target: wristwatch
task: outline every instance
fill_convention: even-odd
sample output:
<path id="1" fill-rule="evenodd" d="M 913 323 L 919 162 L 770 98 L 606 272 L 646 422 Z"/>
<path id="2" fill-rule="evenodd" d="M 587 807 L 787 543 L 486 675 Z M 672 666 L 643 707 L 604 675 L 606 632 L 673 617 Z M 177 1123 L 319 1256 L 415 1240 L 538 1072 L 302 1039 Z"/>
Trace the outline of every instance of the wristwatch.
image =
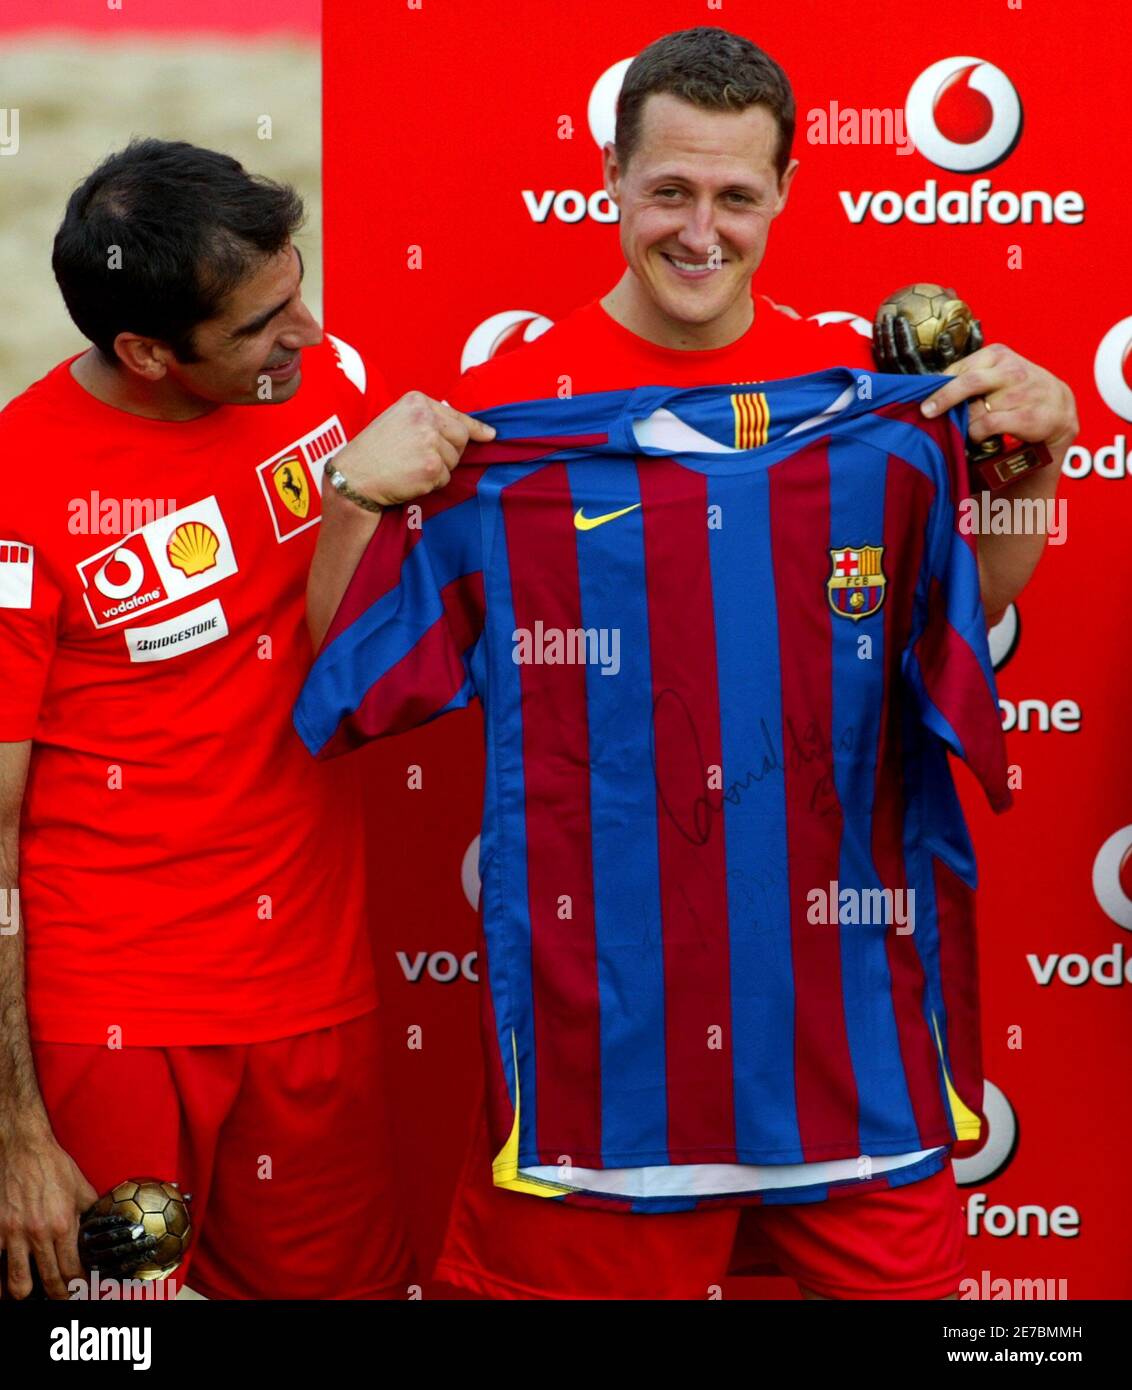
<path id="1" fill-rule="evenodd" d="M 336 466 L 333 459 L 328 459 L 324 468 L 324 475 L 331 485 L 342 497 L 367 511 L 375 513 L 381 513 L 383 509 L 381 504 L 367 497 L 353 489 L 346 478 Z"/>

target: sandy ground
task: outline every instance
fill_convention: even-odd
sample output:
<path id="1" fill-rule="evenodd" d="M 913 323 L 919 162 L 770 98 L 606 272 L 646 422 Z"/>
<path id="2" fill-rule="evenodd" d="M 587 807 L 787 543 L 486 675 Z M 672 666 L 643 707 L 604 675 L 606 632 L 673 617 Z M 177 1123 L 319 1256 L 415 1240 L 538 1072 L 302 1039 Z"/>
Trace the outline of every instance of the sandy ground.
<path id="1" fill-rule="evenodd" d="M 250 169 L 294 184 L 306 199 L 309 220 L 300 240 L 307 268 L 303 294 L 317 317 L 322 304 L 320 168 L 320 71 L 318 47 L 276 41 L 164 43 L 136 41 L 111 44 L 38 40 L 6 41 L 0 49 L 0 107 L 19 110 L 19 148 L 0 161 L 0 406 L 61 359 L 86 345 L 66 314 L 50 269 L 51 244 L 70 191 L 99 160 L 137 134 L 184 140 L 230 152 Z M 257 137 L 261 116 L 271 117 L 271 140 Z"/>

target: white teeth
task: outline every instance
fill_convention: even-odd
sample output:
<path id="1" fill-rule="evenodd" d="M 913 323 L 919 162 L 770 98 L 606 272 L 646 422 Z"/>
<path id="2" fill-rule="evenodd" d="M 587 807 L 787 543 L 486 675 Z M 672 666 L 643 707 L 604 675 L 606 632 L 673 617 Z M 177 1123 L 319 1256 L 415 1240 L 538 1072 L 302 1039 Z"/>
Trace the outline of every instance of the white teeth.
<path id="1" fill-rule="evenodd" d="M 673 256 L 669 256 L 670 261 L 679 268 L 689 271 L 698 271 L 711 268 L 709 262 L 699 263 L 693 263 L 679 260 Z"/>

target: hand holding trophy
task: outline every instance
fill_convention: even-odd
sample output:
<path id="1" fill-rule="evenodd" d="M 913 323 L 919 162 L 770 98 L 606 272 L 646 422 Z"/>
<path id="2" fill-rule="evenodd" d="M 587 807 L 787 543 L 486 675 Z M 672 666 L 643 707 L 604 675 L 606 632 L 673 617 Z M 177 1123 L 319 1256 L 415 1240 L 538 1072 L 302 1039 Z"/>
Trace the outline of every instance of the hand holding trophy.
<path id="1" fill-rule="evenodd" d="M 82 1215 L 79 1226 L 78 1245 L 81 1262 L 88 1272 L 96 1268 L 107 1278 L 149 1281 L 163 1279 L 177 1268 L 187 1252 L 192 1232 L 189 1205 L 192 1195 L 182 1194 L 177 1184 L 149 1177 L 124 1180 L 106 1193 Z"/>
<path id="2" fill-rule="evenodd" d="M 930 283 L 919 283 L 905 287 L 888 296 L 878 309 L 874 325 L 873 354 L 879 371 L 900 374 L 927 374 L 943 372 L 950 364 L 979 350 L 985 342 L 981 326 L 966 302 L 959 298 L 953 289 Z M 1044 444 L 1027 443 L 1009 435 L 995 435 L 980 443 L 966 442 L 973 486 L 998 489 L 1051 462 L 1051 457 Z"/>
<path id="3" fill-rule="evenodd" d="M 98 1297 L 97 1283 L 164 1280 L 183 1262 L 192 1238 L 191 1194 L 182 1194 L 177 1184 L 150 1177 L 127 1179 L 101 1196 L 80 1218 L 77 1234 L 77 1249 L 84 1271 L 95 1278 L 89 1297 Z M 48 1296 L 33 1259 L 31 1266 L 32 1286 L 27 1301 L 47 1300 Z"/>

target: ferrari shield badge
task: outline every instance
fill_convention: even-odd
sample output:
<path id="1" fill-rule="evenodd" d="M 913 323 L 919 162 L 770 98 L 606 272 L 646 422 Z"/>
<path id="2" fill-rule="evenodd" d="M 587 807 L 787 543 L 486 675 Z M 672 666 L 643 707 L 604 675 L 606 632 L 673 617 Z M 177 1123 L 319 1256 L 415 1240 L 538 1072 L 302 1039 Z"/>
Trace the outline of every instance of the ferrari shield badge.
<path id="1" fill-rule="evenodd" d="M 310 504 L 309 490 L 302 462 L 297 455 L 291 454 L 275 463 L 271 471 L 271 478 L 279 498 L 291 513 L 300 518 L 306 518 Z"/>
<path id="2" fill-rule="evenodd" d="M 883 603 L 887 581 L 882 568 L 884 546 L 864 546 L 857 548 L 830 549 L 831 573 L 826 585 L 830 606 L 836 615 L 857 620 L 867 617 L 878 611 Z"/>

